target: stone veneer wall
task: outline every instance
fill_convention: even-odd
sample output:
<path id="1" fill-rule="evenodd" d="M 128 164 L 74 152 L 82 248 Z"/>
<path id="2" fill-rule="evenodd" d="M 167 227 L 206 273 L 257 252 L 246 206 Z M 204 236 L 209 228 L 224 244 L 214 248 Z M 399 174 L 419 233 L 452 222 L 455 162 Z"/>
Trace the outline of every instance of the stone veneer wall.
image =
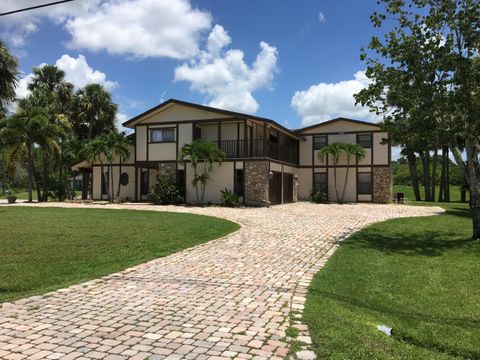
<path id="1" fill-rule="evenodd" d="M 268 200 L 269 182 L 268 174 L 269 172 L 269 161 L 245 161 L 245 205 L 250 206 L 265 206 Z"/>
<path id="2" fill-rule="evenodd" d="M 391 172 L 390 167 L 374 167 L 373 170 L 373 199 L 372 199 L 374 203 L 387 203 L 391 201 L 392 191 Z"/>

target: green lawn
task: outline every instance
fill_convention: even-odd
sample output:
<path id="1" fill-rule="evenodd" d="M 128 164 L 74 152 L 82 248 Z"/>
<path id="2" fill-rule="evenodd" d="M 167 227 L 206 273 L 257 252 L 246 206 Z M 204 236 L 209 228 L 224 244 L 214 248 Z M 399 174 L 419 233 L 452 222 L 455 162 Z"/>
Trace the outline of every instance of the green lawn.
<path id="1" fill-rule="evenodd" d="M 102 276 L 209 241 L 227 234 L 239 228 L 237 224 L 217 218 L 188 214 L 126 210 L 96 209 L 33 208 L 0 206 L 0 303 L 34 294 L 38 294 Z"/>
<path id="2" fill-rule="evenodd" d="M 403 185 L 394 185 L 393 190 L 394 193 L 399 192 L 401 192 L 405 194 L 405 196 L 410 202 L 415 201 L 415 197 L 413 192 L 413 188 L 411 186 Z M 460 194 L 460 186 L 452 186 L 454 185 L 450 186 L 450 193 L 451 201 L 454 202 L 459 202 L 461 197 Z M 420 187 L 420 193 L 423 200 L 424 198 L 424 191 L 423 187 Z M 436 188 L 435 198 L 438 199 L 439 189 L 438 185 Z M 468 194 L 467 196 L 467 201 L 468 199 Z"/>
<path id="3" fill-rule="evenodd" d="M 452 359 L 457 358 L 480 359 L 480 241 L 471 240 L 471 219 L 466 204 L 448 204 L 446 215 L 420 218 L 397 219 L 375 224 L 358 232 L 345 241 L 322 270 L 317 273 L 309 289 L 305 311 L 305 320 L 311 330 L 315 350 L 319 358 L 338 359 Z M 393 327 L 393 337 L 389 337 L 375 329 L 379 323 Z"/>

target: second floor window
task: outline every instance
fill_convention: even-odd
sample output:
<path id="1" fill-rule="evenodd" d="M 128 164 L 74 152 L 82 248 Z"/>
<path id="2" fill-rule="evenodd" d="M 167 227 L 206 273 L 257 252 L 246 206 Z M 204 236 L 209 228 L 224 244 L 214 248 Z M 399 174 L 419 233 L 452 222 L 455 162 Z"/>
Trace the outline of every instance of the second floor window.
<path id="1" fill-rule="evenodd" d="M 372 134 L 367 133 L 365 134 L 358 134 L 358 145 L 362 146 L 364 148 L 371 148 L 372 146 Z"/>
<path id="2" fill-rule="evenodd" d="M 323 148 L 327 145 L 327 136 L 325 135 L 318 135 L 313 137 L 313 142 L 314 150 L 320 150 Z"/>
<path id="3" fill-rule="evenodd" d="M 155 129 L 150 129 L 150 142 L 154 143 L 169 142 L 174 142 L 175 140 L 175 129 L 173 128 L 157 128 Z"/>

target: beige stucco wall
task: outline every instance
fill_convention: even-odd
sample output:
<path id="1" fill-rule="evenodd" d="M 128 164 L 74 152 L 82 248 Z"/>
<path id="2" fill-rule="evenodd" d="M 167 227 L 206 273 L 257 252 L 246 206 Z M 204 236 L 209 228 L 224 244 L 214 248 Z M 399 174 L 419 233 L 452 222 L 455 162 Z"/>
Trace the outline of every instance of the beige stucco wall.
<path id="1" fill-rule="evenodd" d="M 92 195 L 93 199 L 100 199 L 101 195 L 101 167 L 97 166 L 93 166 L 93 182 Z"/>
<path id="2" fill-rule="evenodd" d="M 344 199 L 345 202 L 356 202 L 356 172 L 355 168 L 350 168 L 348 176 L 347 188 L 346 189 Z M 328 193 L 329 201 L 338 201 L 336 195 L 334 177 L 334 172 L 331 168 L 328 173 Z M 346 174 L 346 168 L 337 168 L 337 186 L 339 197 L 341 197 L 345 180 Z"/>
<path id="3" fill-rule="evenodd" d="M 120 198 L 123 200 L 129 199 L 130 200 L 135 200 L 135 170 L 134 166 L 121 166 L 121 173 L 127 173 L 129 178 L 127 186 L 121 186 L 120 191 Z M 102 183 L 101 178 L 101 166 L 93 166 L 93 199 L 102 199 L 101 186 Z M 112 166 L 113 178 L 113 193 L 116 198 L 119 184 L 120 168 L 119 166 Z M 103 170 L 105 174 L 109 171 L 110 167 L 104 165 Z M 109 195 L 103 195 L 103 199 L 107 199 Z M 109 176 L 108 180 L 111 185 L 111 179 Z"/>
<path id="4" fill-rule="evenodd" d="M 364 149 L 365 151 L 365 157 L 357 163 L 359 163 L 359 165 L 371 165 L 372 155 L 372 149 Z"/>
<path id="5" fill-rule="evenodd" d="M 178 144 L 179 150 L 181 149 L 183 145 L 191 143 L 193 138 L 193 124 L 191 123 L 186 123 L 184 124 L 179 124 L 178 127 Z"/>
<path id="6" fill-rule="evenodd" d="M 312 136 L 306 136 L 305 141 L 300 141 L 299 145 L 300 157 L 299 155 L 300 165 L 303 166 L 310 166 L 312 163 Z"/>
<path id="7" fill-rule="evenodd" d="M 365 195 L 359 194 L 358 197 L 358 201 L 363 202 L 371 202 L 372 200 L 372 195 Z"/>
<path id="8" fill-rule="evenodd" d="M 136 151 L 137 161 L 146 161 L 147 159 L 147 148 L 146 150 L 147 142 L 147 127 L 145 126 L 137 126 L 136 129 L 136 145 L 137 147 Z"/>
<path id="9" fill-rule="evenodd" d="M 221 163 L 221 166 L 214 165 L 212 172 L 210 174 L 210 178 L 207 184 L 205 194 L 205 202 L 220 203 L 221 196 L 220 191 L 226 188 L 233 191 L 234 187 L 234 162 L 232 161 Z M 186 181 L 187 185 L 186 198 L 186 202 L 195 202 L 196 200 L 195 188 L 192 186 L 192 182 L 194 174 L 192 166 L 187 165 L 186 174 Z"/>
<path id="10" fill-rule="evenodd" d="M 298 171 L 298 197 L 301 201 L 301 199 L 305 199 L 309 197 L 311 189 L 313 188 L 312 179 L 312 169 L 310 168 L 299 168 Z"/>
<path id="11" fill-rule="evenodd" d="M 152 143 L 148 145 L 148 161 L 155 161 L 176 160 L 176 143 Z"/>
<path id="12" fill-rule="evenodd" d="M 229 123 L 225 124 L 221 124 L 221 140 L 237 140 L 238 131 L 237 130 L 237 123 Z"/>
<path id="13" fill-rule="evenodd" d="M 218 128 L 217 124 L 203 124 L 200 126 L 201 130 L 201 139 L 211 141 L 217 141 L 218 139 Z"/>
<path id="14" fill-rule="evenodd" d="M 174 104 L 168 107 L 154 112 L 148 115 L 140 121 L 143 123 L 170 122 L 190 120 L 212 119 L 217 118 L 224 118 L 228 117 L 227 115 L 211 112 L 204 110 L 186 106 L 178 104 Z"/>
<path id="15" fill-rule="evenodd" d="M 389 148 L 388 144 L 381 144 L 383 139 L 387 139 L 388 135 L 387 133 L 374 133 L 373 135 L 374 157 L 374 164 L 377 165 L 388 165 L 389 155 Z"/>
<path id="16" fill-rule="evenodd" d="M 313 128 L 302 131 L 301 134 L 311 134 L 329 132 L 340 132 L 363 131 L 372 131 L 379 130 L 379 127 L 374 125 L 361 124 L 345 121 L 336 122 L 324 125 L 320 124 Z"/>

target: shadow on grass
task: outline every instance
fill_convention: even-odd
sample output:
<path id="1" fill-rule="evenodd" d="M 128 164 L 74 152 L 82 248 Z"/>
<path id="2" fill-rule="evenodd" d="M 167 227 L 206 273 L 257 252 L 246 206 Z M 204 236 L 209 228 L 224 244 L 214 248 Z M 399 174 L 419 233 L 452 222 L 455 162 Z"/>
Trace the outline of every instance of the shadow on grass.
<path id="1" fill-rule="evenodd" d="M 394 232 L 388 233 L 378 230 L 368 229 L 364 231 L 356 234 L 344 244 L 359 248 L 370 248 L 387 253 L 415 256 L 419 255 L 426 256 L 440 256 L 446 251 L 461 249 L 467 251 L 471 251 L 479 242 L 470 238 L 462 239 L 458 239 L 458 232 L 450 232 L 430 230 L 428 229 L 420 233 L 410 233 L 406 234 Z"/>
<path id="2" fill-rule="evenodd" d="M 413 319 L 412 323 L 418 323 L 433 324 L 436 326 L 454 326 L 464 328 L 468 327 L 474 332 L 480 331 L 480 321 L 461 318 L 454 318 L 434 316 L 427 314 L 409 311 L 402 311 L 401 309 L 392 307 L 390 304 L 375 303 L 367 299 L 364 301 L 354 297 L 350 297 L 335 293 L 323 291 L 311 287 L 309 296 L 317 296 L 323 298 L 328 298 L 338 303 L 342 303 L 346 306 L 360 308 L 368 312 L 374 312 L 383 314 L 392 317 L 407 319 Z M 393 328 L 393 338 L 397 339 L 422 348 L 439 351 L 456 357 L 458 356 L 467 359 L 480 359 L 480 352 L 473 349 L 461 349 L 454 346 L 450 346 L 437 342 L 431 337 L 427 340 L 421 340 L 407 333 L 402 328 Z"/>

